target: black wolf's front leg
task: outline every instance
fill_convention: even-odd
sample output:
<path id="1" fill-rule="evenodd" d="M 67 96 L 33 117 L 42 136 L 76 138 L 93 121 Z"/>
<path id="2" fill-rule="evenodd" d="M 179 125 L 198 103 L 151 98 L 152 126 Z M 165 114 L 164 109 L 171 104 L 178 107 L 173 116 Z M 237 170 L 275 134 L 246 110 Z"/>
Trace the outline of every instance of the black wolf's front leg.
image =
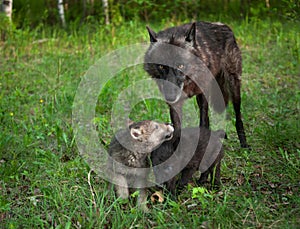
<path id="1" fill-rule="evenodd" d="M 204 127 L 209 128 L 209 124 L 208 109 L 208 102 L 204 95 L 202 94 L 200 94 L 196 96 L 197 103 L 200 110 L 200 127 Z"/>
<path id="2" fill-rule="evenodd" d="M 170 111 L 170 115 L 172 123 L 174 126 L 173 140 L 174 139 L 180 137 L 180 133 L 182 122 L 182 108 L 183 102 L 181 101 L 175 104 L 169 104 Z"/>

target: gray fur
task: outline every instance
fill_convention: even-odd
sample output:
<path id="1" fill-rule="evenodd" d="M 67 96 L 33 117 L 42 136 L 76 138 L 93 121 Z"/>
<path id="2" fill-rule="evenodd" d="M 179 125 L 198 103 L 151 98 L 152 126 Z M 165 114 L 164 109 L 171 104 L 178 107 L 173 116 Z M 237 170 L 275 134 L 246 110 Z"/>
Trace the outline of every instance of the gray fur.
<path id="1" fill-rule="evenodd" d="M 145 184 L 148 174 L 142 170 L 135 170 L 131 173 L 127 173 L 124 169 L 117 167 L 115 161 L 127 166 L 135 168 L 144 168 L 148 166 L 147 161 L 147 156 L 164 142 L 172 138 L 174 129 L 171 125 L 167 124 L 158 123 L 154 121 L 149 121 L 147 120 L 131 124 L 128 129 L 120 130 L 113 138 L 109 146 L 108 152 L 111 157 L 108 161 L 107 167 L 113 175 L 112 179 L 120 185 L 116 185 L 117 196 L 125 199 L 129 197 L 129 190 L 128 183 L 135 183 L 136 187 L 140 187 L 139 192 L 138 205 L 142 210 L 147 211 L 146 200 L 147 196 L 146 193 Z"/>

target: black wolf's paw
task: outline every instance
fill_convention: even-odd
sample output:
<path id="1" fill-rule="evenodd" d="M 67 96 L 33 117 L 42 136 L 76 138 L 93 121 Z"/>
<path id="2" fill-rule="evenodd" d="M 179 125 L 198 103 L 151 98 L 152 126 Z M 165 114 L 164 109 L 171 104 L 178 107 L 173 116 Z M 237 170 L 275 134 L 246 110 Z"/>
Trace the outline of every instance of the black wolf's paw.
<path id="1" fill-rule="evenodd" d="M 241 143 L 240 146 L 241 144 L 241 148 L 246 149 L 248 149 L 250 152 L 252 150 L 251 146 L 246 143 Z"/>

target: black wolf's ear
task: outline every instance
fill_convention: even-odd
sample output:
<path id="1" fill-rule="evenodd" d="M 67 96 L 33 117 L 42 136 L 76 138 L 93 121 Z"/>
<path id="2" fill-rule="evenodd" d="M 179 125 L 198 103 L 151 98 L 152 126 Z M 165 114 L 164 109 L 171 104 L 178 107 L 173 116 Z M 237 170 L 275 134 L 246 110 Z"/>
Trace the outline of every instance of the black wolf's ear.
<path id="1" fill-rule="evenodd" d="M 149 34 L 150 40 L 150 42 L 157 42 L 157 37 L 156 39 L 157 35 L 150 27 L 146 26 L 147 29 Z"/>
<path id="2" fill-rule="evenodd" d="M 195 44 L 196 40 L 196 24 L 195 22 L 191 25 L 190 29 L 187 32 L 185 36 L 185 40 L 188 42 L 193 43 L 191 44 Z"/>

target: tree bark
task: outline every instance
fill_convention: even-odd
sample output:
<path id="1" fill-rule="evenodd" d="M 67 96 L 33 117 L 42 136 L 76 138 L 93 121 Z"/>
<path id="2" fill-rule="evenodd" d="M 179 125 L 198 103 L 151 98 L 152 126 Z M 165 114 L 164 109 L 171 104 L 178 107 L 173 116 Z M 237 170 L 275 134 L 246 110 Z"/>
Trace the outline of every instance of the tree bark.
<path id="1" fill-rule="evenodd" d="M 12 20 L 12 12 L 13 0 L 2 0 L 1 7 L 1 11 L 4 12 L 7 17 L 8 17 L 11 22 Z"/>
<path id="2" fill-rule="evenodd" d="M 109 15 L 109 9 L 108 0 L 102 0 L 103 8 L 104 8 L 105 22 L 106 25 L 110 24 Z"/>
<path id="3" fill-rule="evenodd" d="M 65 18 L 64 7 L 63 0 L 58 0 L 58 8 L 59 14 L 62 24 L 63 27 L 66 28 L 66 23 Z"/>

